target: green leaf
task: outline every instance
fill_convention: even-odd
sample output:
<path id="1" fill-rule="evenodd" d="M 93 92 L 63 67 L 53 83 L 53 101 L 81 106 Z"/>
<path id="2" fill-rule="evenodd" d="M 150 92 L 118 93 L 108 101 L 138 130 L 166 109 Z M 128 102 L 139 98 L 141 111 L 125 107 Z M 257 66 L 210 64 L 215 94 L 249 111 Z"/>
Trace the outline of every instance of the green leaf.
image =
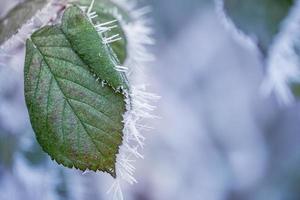
<path id="1" fill-rule="evenodd" d="M 224 0 L 224 8 L 226 13 L 232 20 L 237 27 L 239 29 L 249 36 L 254 38 L 257 42 L 257 44 L 264 56 L 268 54 L 268 50 L 273 41 L 275 36 L 280 32 L 280 27 L 283 21 L 288 14 L 290 9 L 295 1 L 293 0 L 235 0 Z"/>
<path id="2" fill-rule="evenodd" d="M 87 19 L 79 8 L 74 6 L 65 11 L 62 21 L 62 30 L 70 42 L 73 48 L 85 63 L 87 63 L 98 76 L 109 84 L 115 89 L 122 87 L 128 89 L 127 81 L 125 75 L 116 71 L 115 66 L 120 64 L 118 60 L 114 57 L 108 45 L 104 45 L 99 35 L 95 29 Z"/>
<path id="3" fill-rule="evenodd" d="M 129 21 L 129 15 L 116 5 L 111 2 L 112 1 L 102 0 L 95 0 L 94 7 L 93 5 L 93 10 L 98 16 L 93 19 L 94 24 L 100 23 L 104 23 L 115 20 L 117 19 L 111 14 L 117 10 L 118 14 L 121 16 L 125 23 Z M 107 32 L 107 37 L 109 37 L 118 34 L 123 39 L 113 43 L 110 45 L 113 51 L 116 55 L 119 60 L 122 64 L 124 63 L 127 56 L 127 42 L 125 34 L 123 30 L 119 21 L 115 23 L 117 27 L 110 30 L 112 31 Z M 72 2 L 77 5 L 82 6 L 89 7 L 92 1 L 88 0 L 76 0 Z"/>
<path id="4" fill-rule="evenodd" d="M 83 170 L 87 169 L 105 171 L 116 177 L 115 169 L 116 155 L 122 142 L 123 130 L 123 115 L 126 110 L 123 94 L 112 87 L 126 86 L 121 75 L 117 72 L 109 59 L 108 54 L 97 33 L 79 8 L 72 6 L 65 11 L 62 21 L 62 26 L 47 26 L 35 32 L 27 42 L 26 47 L 25 72 L 25 97 L 30 116 L 30 119 L 38 141 L 42 147 L 53 159 L 67 167 L 74 167 Z M 100 83 L 103 79 L 112 85 L 104 85 Z"/>
<path id="5" fill-rule="evenodd" d="M 4 17 L 0 20 L 0 44 L 4 43 L 7 40 L 12 36 L 18 32 L 18 31 L 22 26 L 24 24 L 29 20 L 41 9 L 49 2 L 45 0 L 26 0 L 15 7 Z"/>

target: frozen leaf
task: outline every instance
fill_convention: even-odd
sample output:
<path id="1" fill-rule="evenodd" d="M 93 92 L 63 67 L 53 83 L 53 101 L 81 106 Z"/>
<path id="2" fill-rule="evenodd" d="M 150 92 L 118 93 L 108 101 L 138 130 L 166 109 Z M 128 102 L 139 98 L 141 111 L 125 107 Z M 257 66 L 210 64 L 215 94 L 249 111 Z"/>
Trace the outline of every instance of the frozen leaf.
<path id="1" fill-rule="evenodd" d="M 110 37 L 115 35 L 119 35 L 119 37 L 123 39 L 114 42 L 110 45 L 114 53 L 115 53 L 119 60 L 122 64 L 124 63 L 127 56 L 127 42 L 124 31 L 123 30 L 120 23 L 112 14 L 112 13 L 117 11 L 117 13 L 121 16 L 124 21 L 128 21 L 129 15 L 124 12 L 115 4 L 109 1 L 105 0 L 95 0 L 92 10 L 98 15 L 96 17 L 92 19 L 95 25 L 106 23 L 106 27 L 110 27 L 109 31 L 105 32 L 106 37 Z M 91 5 L 91 0 L 75 0 L 74 3 L 80 6 L 87 8 Z M 109 22 L 113 22 L 114 23 L 109 23 Z"/>
<path id="2" fill-rule="evenodd" d="M 62 21 L 62 25 L 61 27 L 64 34 L 65 34 L 73 48 L 85 63 L 91 67 L 92 71 L 98 75 L 98 77 L 105 81 L 115 89 L 122 87 L 124 88 L 128 88 L 126 78 L 124 73 L 119 73 L 116 69 L 115 71 L 115 66 L 120 64 L 118 60 L 114 57 L 109 46 L 104 44 L 103 43 L 103 38 L 100 38 L 96 30 L 84 15 L 78 7 L 74 6 L 65 11 Z"/>
<path id="3" fill-rule="evenodd" d="M 119 87 L 128 88 L 123 76 L 115 70 L 108 51 L 93 26 L 79 8 L 72 6 L 65 11 L 61 26 L 47 26 L 35 32 L 27 42 L 26 47 L 25 74 L 25 97 L 32 125 L 41 146 L 53 159 L 67 167 L 73 167 L 83 170 L 87 169 L 105 171 L 116 177 L 115 168 L 116 156 L 122 142 L 123 120 L 123 115 L 126 111 L 124 97 L 122 93 L 114 89 Z M 104 85 L 100 82 L 105 80 L 108 84 Z"/>
<path id="4" fill-rule="evenodd" d="M 23 24 L 27 23 L 27 21 L 31 19 L 34 15 L 48 3 L 48 1 L 44 0 L 27 0 L 19 4 L 14 8 L 4 17 L 0 20 L 0 44 L 4 43 L 7 40 L 13 35 L 16 34 Z"/>
<path id="5" fill-rule="evenodd" d="M 259 48 L 263 54 L 263 55 L 267 56 L 269 48 L 273 41 L 275 36 L 280 32 L 280 27 L 283 21 L 288 14 L 290 9 L 295 1 L 293 0 L 235 0 L 224 0 L 224 10 L 234 23 L 236 27 L 256 41 Z"/>

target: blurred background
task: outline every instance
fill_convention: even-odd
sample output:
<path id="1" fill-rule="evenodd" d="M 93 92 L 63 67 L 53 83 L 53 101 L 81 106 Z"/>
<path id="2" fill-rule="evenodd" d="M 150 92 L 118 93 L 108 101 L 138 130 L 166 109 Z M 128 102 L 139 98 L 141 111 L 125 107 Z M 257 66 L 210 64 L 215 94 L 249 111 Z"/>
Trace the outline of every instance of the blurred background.
<path id="1" fill-rule="evenodd" d="M 153 10 L 151 16 L 155 33 L 156 45 L 150 49 L 158 58 L 146 69 L 151 91 L 161 96 L 156 113 L 161 119 L 149 122 L 155 129 L 146 133 L 147 139 L 144 151 L 145 159 L 136 161 L 136 178 L 139 183 L 125 188 L 123 192 L 126 200 L 300 200 L 300 107 L 299 102 L 289 106 L 279 106 L 274 96 L 262 97 L 260 90 L 265 70 L 258 51 L 247 47 L 234 39 L 230 31 L 226 30 L 217 16 L 213 2 L 209 0 L 145 0 L 141 3 L 151 5 Z M 30 124 L 23 94 L 23 72 L 24 50 L 20 49 L 15 56 L 19 59 L 10 59 L 8 66 L 0 66 L 0 200 L 108 200 L 106 193 L 111 179 L 108 175 L 91 173 L 83 174 L 78 171 L 64 168 L 51 161 L 48 155 L 42 151 L 36 140 Z M 15 1 L 0 0 L 0 17 L 13 5 Z"/>

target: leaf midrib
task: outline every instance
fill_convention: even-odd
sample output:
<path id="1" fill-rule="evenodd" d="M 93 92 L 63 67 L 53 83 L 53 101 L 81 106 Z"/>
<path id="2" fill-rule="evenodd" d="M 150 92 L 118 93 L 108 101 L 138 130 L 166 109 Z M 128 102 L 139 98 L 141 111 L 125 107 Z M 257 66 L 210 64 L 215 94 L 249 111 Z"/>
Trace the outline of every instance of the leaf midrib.
<path id="1" fill-rule="evenodd" d="M 65 100 L 68 104 L 72 110 L 72 111 L 76 117 L 79 121 L 86 133 L 97 150 L 100 154 L 102 156 L 106 158 L 105 154 L 100 150 L 87 130 L 84 124 L 80 118 L 75 111 L 75 110 L 69 101 L 67 96 L 66 95 L 63 91 L 59 82 L 56 77 L 52 71 L 50 66 L 49 64 L 42 53 L 38 46 L 38 45 L 35 44 L 33 40 L 31 40 L 34 45 L 34 46 L 42 57 L 45 63 L 45 64 L 49 70 L 51 74 L 58 86 L 60 90 L 63 95 Z M 48 115 L 48 108 L 47 110 L 47 117 Z M 102 165 L 101 167 L 103 167 Z"/>

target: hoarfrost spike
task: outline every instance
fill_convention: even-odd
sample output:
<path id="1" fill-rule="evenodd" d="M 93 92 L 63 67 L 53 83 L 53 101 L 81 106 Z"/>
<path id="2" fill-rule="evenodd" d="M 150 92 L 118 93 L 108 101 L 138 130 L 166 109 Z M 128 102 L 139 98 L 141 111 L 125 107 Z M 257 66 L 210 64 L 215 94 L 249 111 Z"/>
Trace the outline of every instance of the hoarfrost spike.
<path id="1" fill-rule="evenodd" d="M 273 91 L 281 104 L 288 105 L 294 101 L 294 97 L 290 88 L 290 82 L 294 82 L 299 83 L 300 81 L 299 79 L 300 75 L 299 65 L 300 61 L 295 49 L 295 44 L 300 45 L 299 37 L 300 33 L 300 1 L 298 0 L 283 23 L 282 30 L 277 37 L 276 40 L 270 50 L 270 56 L 267 61 L 267 77 L 264 81 L 262 85 L 262 91 L 263 95 L 267 96 Z"/>
<path id="2" fill-rule="evenodd" d="M 122 40 L 122 39 L 119 34 L 115 34 L 115 35 L 108 37 L 104 37 L 103 39 L 103 43 L 106 44 L 110 44 L 117 41 Z"/>
<path id="3" fill-rule="evenodd" d="M 60 13 L 62 7 L 63 7 L 67 4 L 65 0 L 51 0 L 40 10 L 36 12 L 36 14 L 18 29 L 15 35 L 11 36 L 8 40 L 1 45 L 0 48 L 4 49 L 7 51 L 9 51 L 16 48 L 17 46 L 21 44 L 25 44 L 25 40 L 30 37 L 31 34 L 39 28 L 56 20 L 57 16 L 57 13 Z"/>
<path id="4" fill-rule="evenodd" d="M 237 28 L 233 22 L 227 15 L 224 10 L 224 0 L 214 0 L 215 4 L 216 12 L 217 15 L 224 27 L 228 32 L 232 33 L 233 37 L 235 40 L 249 49 L 255 49 L 257 48 L 254 40 L 247 35 L 245 34 Z"/>

